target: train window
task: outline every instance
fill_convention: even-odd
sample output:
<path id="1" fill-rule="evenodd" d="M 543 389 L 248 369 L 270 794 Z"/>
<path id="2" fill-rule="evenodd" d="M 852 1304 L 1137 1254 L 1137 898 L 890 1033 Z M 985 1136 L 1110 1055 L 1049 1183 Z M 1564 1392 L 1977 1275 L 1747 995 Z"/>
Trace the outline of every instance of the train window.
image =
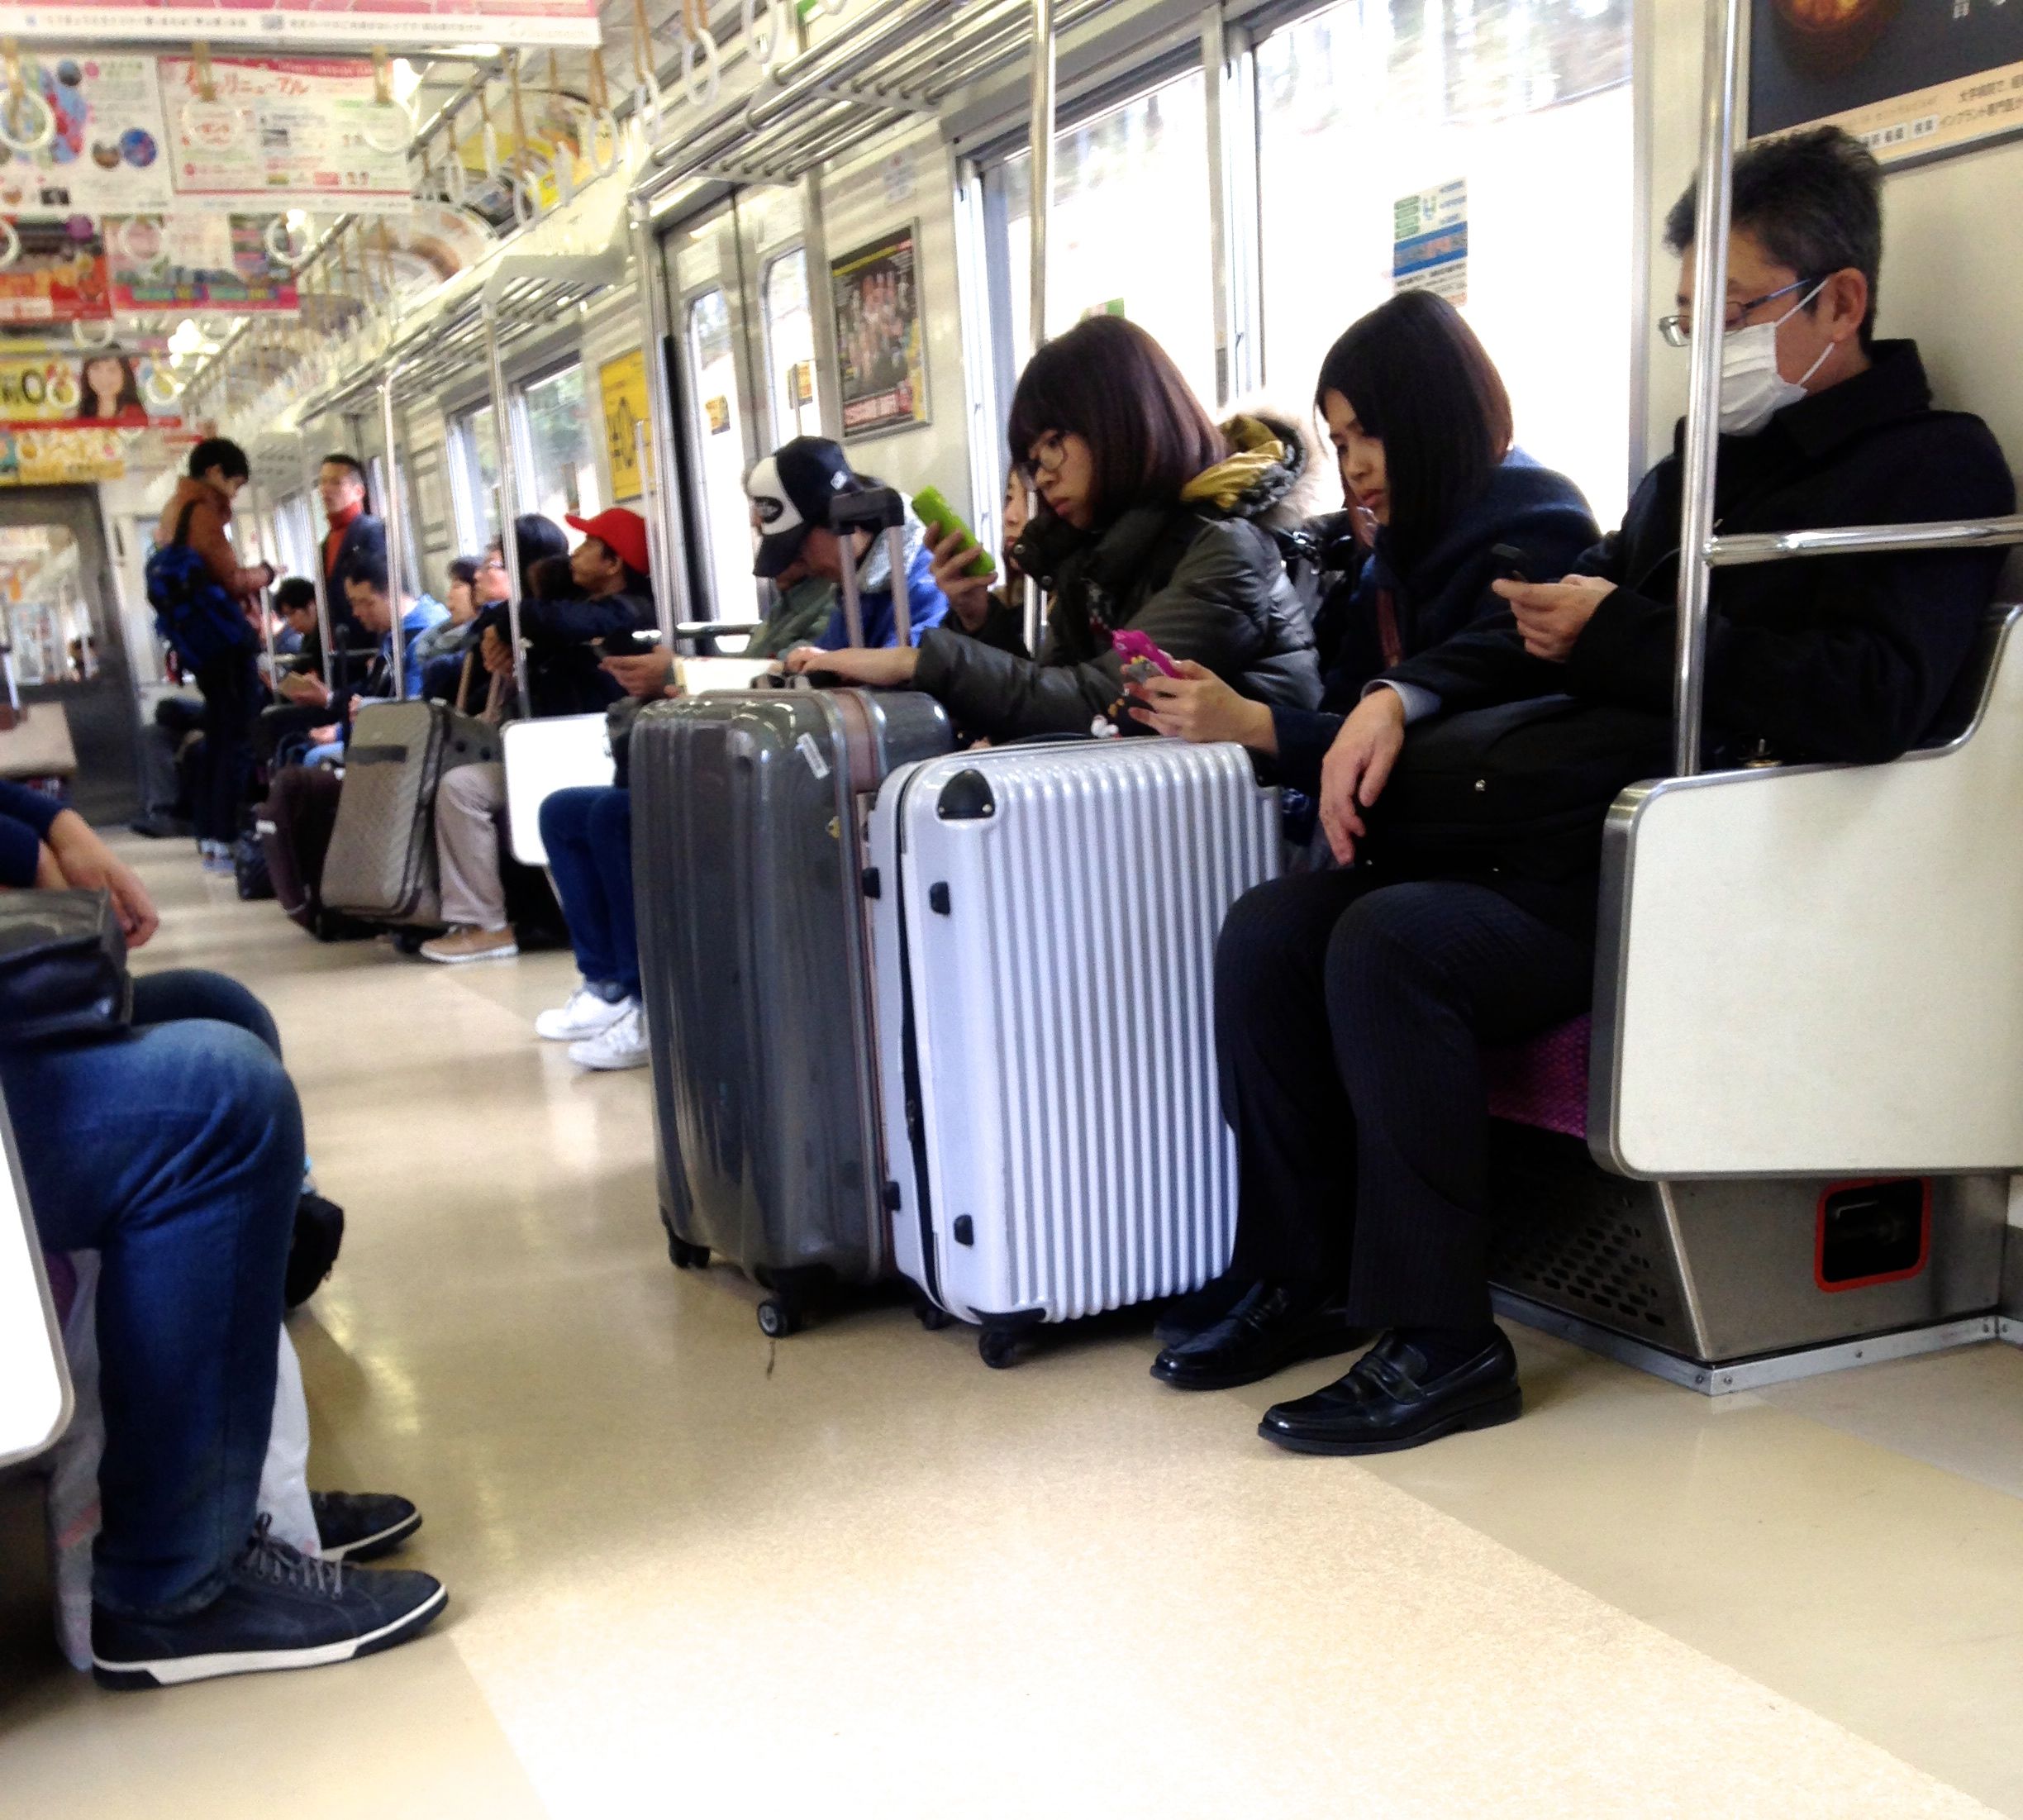
<path id="1" fill-rule="evenodd" d="M 769 261 L 761 280 L 769 401 L 775 447 L 801 435 L 820 435 L 819 408 L 816 399 L 814 322 L 809 303 L 807 254 L 798 247 Z"/>
<path id="2" fill-rule="evenodd" d="M 602 507 L 589 402 L 582 365 L 574 362 L 528 384 L 519 396 L 525 415 L 531 469 L 522 497 L 532 498 L 531 509 L 559 524 L 566 513 L 592 517 Z"/>
<path id="3" fill-rule="evenodd" d="M 1460 180 L 1466 183 L 1465 312 L 1500 369 L 1513 399 L 1520 444 L 1579 483 L 1602 522 L 1614 522 L 1625 503 L 1632 323 L 1617 275 L 1633 269 L 1634 134 L 1630 79 L 1630 0 L 1478 0 L 1466 7 L 1368 7 L 1351 0 L 1276 31 L 1257 46 L 1264 352 L 1274 393 L 1295 399 L 1309 390 L 1327 345 L 1356 317 L 1392 295 L 1395 208 L 1398 200 Z"/>
<path id="4" fill-rule="evenodd" d="M 1108 311 L 1128 316 L 1157 338 L 1211 410 L 1216 396 L 1212 262 L 1205 83 L 1197 70 L 1056 133 L 1054 199 L 1049 245 L 1049 317 L 1054 331 L 1090 314 Z M 1022 275 L 1030 261 L 1031 158 L 1022 151 L 985 175 L 1001 198 L 986 214 L 1004 236 L 999 269 Z M 1030 289 L 1016 278 L 1001 306 L 1008 310 L 1011 346 L 1021 358 L 1030 345 Z"/>
<path id="5" fill-rule="evenodd" d="M 450 422 L 449 440 L 453 503 L 459 540 L 464 549 L 475 552 L 487 546 L 498 533 L 498 488 L 497 450 L 492 407 L 487 403 Z"/>
<path id="6" fill-rule="evenodd" d="M 728 298 L 721 286 L 694 296 L 688 307 L 686 338 L 694 415 L 693 430 L 704 498 L 704 520 L 717 618 L 738 618 L 755 608 L 755 584 L 751 574 L 753 542 L 744 484 L 744 446 L 738 431 L 736 364 Z"/>

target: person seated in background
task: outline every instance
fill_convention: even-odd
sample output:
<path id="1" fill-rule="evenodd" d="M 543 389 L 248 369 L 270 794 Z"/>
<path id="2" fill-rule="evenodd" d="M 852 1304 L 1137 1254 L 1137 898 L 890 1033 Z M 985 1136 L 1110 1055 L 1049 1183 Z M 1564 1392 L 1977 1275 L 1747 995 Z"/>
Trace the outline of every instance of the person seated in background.
<path id="1" fill-rule="evenodd" d="M 595 1071 L 644 1066 L 649 1059 L 633 901 L 629 780 L 626 760 L 631 725 L 613 721 L 612 742 L 617 776 L 614 785 L 557 791 L 544 801 L 540 819 L 543 843 L 582 979 L 564 1005 L 540 1014 L 535 1027 L 540 1038 L 569 1043 L 570 1060 Z M 827 619 L 835 586 L 797 559 L 775 576 L 776 601 L 761 631 L 753 636 L 744 655 L 768 658 L 791 647 Z M 658 650 L 607 655 L 602 666 L 626 696 L 641 702 L 681 695 L 673 659 Z"/>
<path id="2" fill-rule="evenodd" d="M 412 656 L 423 674 L 423 694 L 429 698 L 438 698 L 430 666 L 449 664 L 475 645 L 478 634 L 474 629 L 478 611 L 474 588 L 478 566 L 477 559 L 461 556 L 452 559 L 446 568 L 445 618 L 423 632 L 415 641 Z"/>
<path id="3" fill-rule="evenodd" d="M 601 640 L 625 643 L 655 624 L 645 521 L 627 508 L 612 507 L 589 519 L 565 514 L 566 523 L 585 535 L 574 551 L 552 522 L 529 516 L 516 522 L 521 576 L 526 590 L 520 613 L 521 651 L 513 652 L 509 616 L 502 604 L 486 608 L 480 655 L 488 672 L 509 684 L 508 717 L 518 713 L 516 669 L 524 664 L 531 712 L 536 718 L 602 711 L 617 698 L 618 689 L 600 669 Z M 536 584 L 536 574 L 553 579 L 547 588 Z"/>
<path id="4" fill-rule="evenodd" d="M 1316 407 L 1327 425 L 1347 497 L 1375 523 L 1373 547 L 1338 629 L 1318 708 L 1247 699 L 1199 663 L 1181 661 L 1179 679 L 1154 675 L 1131 684 L 1134 718 L 1159 732 L 1197 741 L 1235 741 L 1273 761 L 1275 777 L 1311 807 L 1320 798 L 1321 765 L 1332 740 L 1372 679 L 1392 665 L 1506 609 L 1492 585 L 1516 560 L 1530 574 L 1564 574 L 1601 535 L 1578 487 L 1515 447 L 1510 398 L 1494 364 L 1457 309 L 1428 291 L 1398 294 L 1354 323 L 1330 348 L 1318 378 Z"/>
<path id="5" fill-rule="evenodd" d="M 393 586 L 383 545 L 361 551 L 354 560 L 344 586 L 351 617 L 362 630 L 378 639 L 378 652 L 356 685 L 333 689 L 322 676 L 300 671 L 283 679 L 282 692 L 289 700 L 330 712 L 340 741 L 348 740 L 350 727 L 362 705 L 395 699 Z M 402 699 L 420 699 L 422 686 L 421 669 L 413 660 L 414 645 L 423 634 L 446 620 L 446 610 L 430 596 L 407 596 L 403 589 L 400 618 L 403 660 L 399 686 Z M 312 765 L 339 754 L 329 746 L 318 746 L 307 755 L 303 762 Z"/>
<path id="6" fill-rule="evenodd" d="M 585 536 L 564 562 L 569 591 L 559 599 L 539 591 L 521 607 L 528 680 L 536 717 L 597 710 L 617 697 L 621 686 L 602 669 L 587 640 L 626 637 L 654 624 L 645 522 L 625 508 L 612 508 L 590 520 L 569 520 Z M 445 774 L 437 793 L 435 817 L 442 914 L 451 927 L 419 950 L 425 958 L 444 965 L 514 958 L 520 948 L 507 917 L 501 860 L 505 844 L 506 775 L 502 762 L 464 765 Z M 487 628 L 482 649 L 488 671 L 510 680 L 513 664 L 511 646 L 495 625 Z M 537 575 L 559 559 L 542 559 L 531 566 Z M 586 662 L 595 681 L 583 674 Z M 559 586 L 563 577 L 544 577 Z"/>
<path id="7" fill-rule="evenodd" d="M 1344 870 L 1279 880 L 1250 892 L 1232 908 L 1218 944 L 1216 1008 L 1225 1109 L 1239 1137 L 1238 1270 L 1262 1285 L 1226 1350 L 1228 1383 L 1250 1382 L 1297 1356 L 1323 1303 L 1334 1322 L 1385 1331 L 1337 1384 L 1267 1411 L 1260 1433 L 1298 1451 L 1349 1454 L 1400 1448 L 1516 1417 L 1522 1398 L 1511 1346 L 1491 1317 L 1483 1047 L 1523 1041 L 1582 1012 L 1591 996 L 1602 812 L 1568 841 L 1530 831 L 1469 864 L 1423 854 L 1401 871 L 1383 857 L 1414 831 L 1380 819 L 1409 722 L 1555 695 L 1611 712 L 1589 726 L 1626 730 L 1622 782 L 1642 774 L 1653 729 L 1664 735 L 1673 684 L 1683 463 L 1678 444 L 1638 488 L 1621 527 L 1558 580 L 1493 584 L 1510 609 L 1391 668 L 1345 719 L 1322 765 L 1321 824 Z M 1874 339 L 1882 173 L 1870 153 L 1836 127 L 1754 144 L 1735 159 L 1726 296 L 1692 295 L 1696 196 L 1690 188 L 1668 218 L 1666 241 L 1683 260 L 1677 313 L 1660 326 L 1679 345 L 1697 309 L 1720 309 L 1724 331 L 1716 510 L 1724 536 L 2002 516 L 2015 509 L 2009 464 L 1978 418 L 1936 410 L 1914 345 Z M 2003 552 L 1969 549 L 1847 556 L 1715 570 L 1706 651 L 1705 741 L 1710 760 L 1885 761 L 1930 735 L 1975 644 Z"/>
<path id="8" fill-rule="evenodd" d="M 1035 660 L 943 629 L 922 636 L 917 650 L 792 652 L 788 669 L 822 669 L 869 686 L 916 686 L 938 698 L 966 732 L 991 739 L 1128 727 L 1121 664 L 1111 634 L 1130 627 L 1178 659 L 1193 659 L 1257 700 L 1312 708 L 1321 693 L 1311 636 L 1274 537 L 1260 521 L 1282 503 L 1303 473 L 1305 442 L 1296 429 L 1245 417 L 1219 431 L 1163 349 L 1144 330 L 1121 317 L 1097 317 L 1046 344 L 1025 367 L 1014 396 L 1008 435 L 1012 467 L 1036 485 L 1043 504 L 1017 542 L 1016 560 L 1053 596 L 1045 655 Z"/>
<path id="9" fill-rule="evenodd" d="M 164 1686 L 238 1673 L 335 1663 L 415 1637 L 444 1608 L 445 1590 L 429 1575 L 350 1566 L 398 1545 L 421 1521 L 407 1499 L 312 1494 L 324 1559 L 312 1560 L 272 1538 L 255 1514 L 273 1411 L 287 1266 L 304 1172 L 302 1117 L 271 1018 L 252 993 L 223 976 L 185 970 L 136 979 L 131 1033 L 110 1041 L 17 1044 L 0 1028 L 0 1077 L 37 1236 L 51 1251 L 98 1250 L 102 1260 L 96 1320 L 106 1440 L 98 1477 L 102 1522 L 94 1546 L 92 1648 L 96 1679 L 111 1689 Z M 159 922 L 143 884 L 75 815 L 28 791 L 0 784 L 0 884 L 102 889 L 109 893 L 131 948 L 145 946 Z"/>
<path id="10" fill-rule="evenodd" d="M 277 657 L 298 658 L 302 655 L 309 635 L 316 631 L 314 582 L 302 576 L 288 576 L 277 582 L 269 597 L 274 625 L 274 648 Z"/>
<path id="11" fill-rule="evenodd" d="M 888 539 L 859 529 L 850 533 L 850 546 L 828 525 L 831 501 L 874 489 L 883 483 L 854 472 L 841 446 L 826 438 L 804 436 L 788 441 L 755 465 L 745 484 L 759 536 L 753 574 L 774 581 L 792 568 L 838 586 L 838 599 L 827 624 L 812 648 L 841 650 L 850 640 L 840 593 L 845 560 L 850 560 L 856 579 L 864 637 L 870 647 L 892 646 L 897 640 Z M 910 637 L 915 646 L 946 617 L 948 602 L 935 583 L 924 527 L 907 504 L 903 534 Z"/>
<path id="12" fill-rule="evenodd" d="M 179 542 L 199 554 L 212 579 L 249 617 L 238 643 L 199 664 L 191 678 L 204 699 L 204 769 L 195 802 L 198 842 L 207 870 L 229 871 L 255 763 L 255 722 L 265 701 L 258 669 L 257 598 L 276 578 L 271 564 L 242 565 L 227 534 L 236 497 L 249 481 L 250 466 L 242 448 L 225 438 L 210 437 L 198 442 L 189 455 L 188 469 L 164 507 L 155 533 L 158 546 Z"/>

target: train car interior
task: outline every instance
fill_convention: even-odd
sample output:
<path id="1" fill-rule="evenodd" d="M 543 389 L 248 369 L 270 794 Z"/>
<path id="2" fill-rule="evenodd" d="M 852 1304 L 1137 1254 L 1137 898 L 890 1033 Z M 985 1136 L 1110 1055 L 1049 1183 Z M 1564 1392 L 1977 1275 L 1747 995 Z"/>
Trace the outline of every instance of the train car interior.
<path id="1" fill-rule="evenodd" d="M 0 1813 L 11 1816 L 852 1816 L 2023 1818 L 2023 324 L 2022 8 L 1993 0 L 90 0 L 0 9 Z"/>

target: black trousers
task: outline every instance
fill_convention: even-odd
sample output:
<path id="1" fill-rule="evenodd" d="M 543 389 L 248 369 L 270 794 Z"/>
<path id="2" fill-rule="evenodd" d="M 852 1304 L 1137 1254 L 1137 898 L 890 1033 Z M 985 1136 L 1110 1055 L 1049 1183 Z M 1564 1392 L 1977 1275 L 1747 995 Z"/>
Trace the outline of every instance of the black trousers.
<path id="1" fill-rule="evenodd" d="M 1592 949 L 1482 885 L 1443 882 L 1382 884 L 1353 869 L 1287 878 L 1251 890 L 1231 909 L 1217 944 L 1216 993 L 1221 1099 L 1240 1145 L 1240 1214 L 1233 1270 L 1245 1279 L 1314 1283 L 1345 1290 L 1351 1319 L 1371 1326 L 1481 1324 L 1491 1317 L 1488 1284 L 1487 1107 L 1481 1046 L 1521 1041 L 1580 1012 L 1592 998 Z"/>
<path id="2" fill-rule="evenodd" d="M 255 765 L 255 736 L 264 698 L 255 660 L 250 651 L 237 651 L 199 667 L 194 679 L 203 698 L 204 764 L 198 782 L 194 817 L 198 839 L 231 843 L 237 838 Z"/>

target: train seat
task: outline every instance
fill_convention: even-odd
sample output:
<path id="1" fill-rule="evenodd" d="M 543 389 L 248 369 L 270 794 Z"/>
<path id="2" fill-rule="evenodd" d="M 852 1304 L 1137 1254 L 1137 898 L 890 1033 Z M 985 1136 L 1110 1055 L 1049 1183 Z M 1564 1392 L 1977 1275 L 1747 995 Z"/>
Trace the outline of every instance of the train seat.
<path id="1" fill-rule="evenodd" d="M 1803 765 L 1665 779 L 1623 793 L 1606 829 L 1585 1121 L 1568 1116 L 1578 1059 L 1572 1025 L 1491 1063 L 1492 1107 L 1502 1120 L 1492 1150 L 1497 1284 L 1504 1308 L 1711 1393 L 1997 1334 L 2010 1175 L 2023 1160 L 2023 846 L 2000 833 L 2023 822 L 2023 607 L 1997 609 L 1963 688 L 1972 705 L 1943 741 L 1879 766 Z"/>
<path id="2" fill-rule="evenodd" d="M 1587 1132 L 1592 1018 L 1585 1015 L 1556 1027 L 1527 1043 L 1488 1050 L 1483 1055 L 1490 1116 L 1512 1123 L 1584 1140 Z"/>

